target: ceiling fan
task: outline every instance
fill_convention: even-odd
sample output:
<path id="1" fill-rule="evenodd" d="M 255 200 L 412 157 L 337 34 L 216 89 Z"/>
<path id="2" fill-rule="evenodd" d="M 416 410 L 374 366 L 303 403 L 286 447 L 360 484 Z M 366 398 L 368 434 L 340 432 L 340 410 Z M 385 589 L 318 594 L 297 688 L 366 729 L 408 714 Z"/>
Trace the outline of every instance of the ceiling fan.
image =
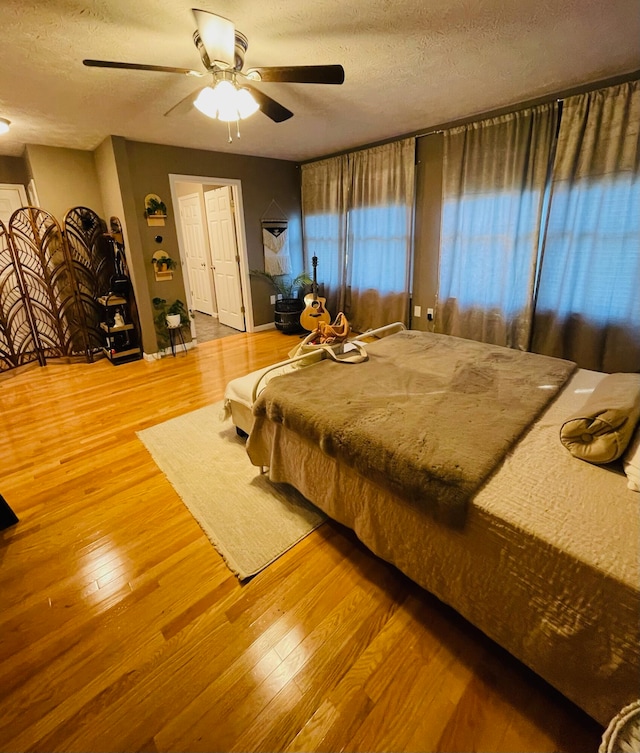
<path id="1" fill-rule="evenodd" d="M 212 82 L 195 90 L 164 114 L 169 115 L 187 112 L 194 106 L 208 116 L 229 122 L 247 117 L 259 109 L 274 122 L 281 122 L 293 117 L 292 112 L 252 84 L 262 82 L 328 84 L 342 84 L 344 80 L 344 68 L 340 65 L 278 66 L 253 68 L 243 71 L 244 59 L 248 44 L 246 36 L 235 29 L 233 22 L 208 11 L 192 9 L 197 27 L 193 34 L 193 40 L 197 48 L 206 72 L 174 67 L 88 59 L 82 60 L 85 66 L 176 73 L 199 77 L 211 76 Z"/>

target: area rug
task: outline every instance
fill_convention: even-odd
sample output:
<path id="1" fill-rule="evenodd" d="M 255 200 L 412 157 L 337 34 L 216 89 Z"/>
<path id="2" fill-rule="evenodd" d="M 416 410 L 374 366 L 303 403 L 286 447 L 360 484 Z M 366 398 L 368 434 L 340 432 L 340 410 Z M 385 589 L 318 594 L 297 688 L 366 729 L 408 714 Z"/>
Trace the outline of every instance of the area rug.
<path id="1" fill-rule="evenodd" d="M 243 581 L 259 572 L 305 537 L 325 520 L 324 514 L 288 485 L 272 483 L 251 464 L 246 454 L 244 440 L 238 437 L 231 421 L 222 421 L 222 403 L 219 402 L 141 431 L 137 435 L 231 570 Z"/>

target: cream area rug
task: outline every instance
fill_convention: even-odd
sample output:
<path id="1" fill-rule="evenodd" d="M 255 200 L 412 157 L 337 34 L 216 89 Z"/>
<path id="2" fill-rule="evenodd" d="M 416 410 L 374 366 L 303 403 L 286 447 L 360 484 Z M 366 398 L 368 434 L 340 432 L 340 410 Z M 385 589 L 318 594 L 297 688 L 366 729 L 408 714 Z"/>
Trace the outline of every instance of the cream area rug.
<path id="1" fill-rule="evenodd" d="M 246 454 L 244 440 L 238 437 L 231 421 L 222 421 L 222 401 L 141 431 L 137 435 L 231 570 L 242 580 L 255 575 L 297 543 L 325 520 L 324 514 L 288 485 L 272 483 L 251 464 Z"/>

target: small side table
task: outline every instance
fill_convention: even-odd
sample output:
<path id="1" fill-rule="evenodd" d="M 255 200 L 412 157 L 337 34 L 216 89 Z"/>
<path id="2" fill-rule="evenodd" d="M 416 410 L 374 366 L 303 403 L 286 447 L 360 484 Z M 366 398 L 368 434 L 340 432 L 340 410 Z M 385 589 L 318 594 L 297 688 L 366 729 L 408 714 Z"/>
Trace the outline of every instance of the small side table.
<path id="1" fill-rule="evenodd" d="M 187 350 L 186 343 L 185 343 L 182 332 L 182 325 L 172 327 L 168 326 L 171 350 L 173 357 L 177 356 L 176 355 L 176 350 L 181 342 L 186 354 Z"/>

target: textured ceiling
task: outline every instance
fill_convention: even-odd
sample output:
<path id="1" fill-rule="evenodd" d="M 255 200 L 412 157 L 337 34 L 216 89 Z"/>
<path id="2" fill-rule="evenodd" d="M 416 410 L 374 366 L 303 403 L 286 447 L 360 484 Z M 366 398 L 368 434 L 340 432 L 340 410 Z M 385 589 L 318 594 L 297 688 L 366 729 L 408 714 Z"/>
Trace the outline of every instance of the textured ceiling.
<path id="1" fill-rule="evenodd" d="M 229 17 L 250 40 L 244 67 L 342 63 L 347 78 L 342 86 L 260 83 L 262 90 L 294 112 L 294 118 L 276 125 L 260 112 L 241 124 L 241 137 L 228 144 L 226 126 L 195 111 L 183 116 L 165 117 L 164 113 L 203 81 L 175 74 L 87 68 L 81 62 L 84 57 L 201 69 L 201 61 L 191 38 L 195 25 L 189 0 L 0 0 L 0 116 L 13 121 L 11 133 L 0 138 L 0 155 L 20 156 L 26 143 L 92 150 L 110 133 L 135 140 L 302 161 L 393 137 L 640 69 L 640 8 L 638 0 L 333 0 L 234 0 L 197 0 L 198 7 Z"/>

